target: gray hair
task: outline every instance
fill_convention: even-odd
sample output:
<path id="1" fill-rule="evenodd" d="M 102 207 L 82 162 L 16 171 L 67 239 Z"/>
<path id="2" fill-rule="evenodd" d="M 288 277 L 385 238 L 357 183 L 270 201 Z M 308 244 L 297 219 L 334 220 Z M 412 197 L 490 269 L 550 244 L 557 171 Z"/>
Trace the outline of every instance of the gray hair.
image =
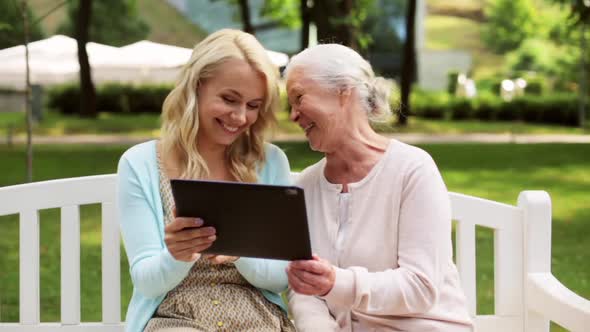
<path id="1" fill-rule="evenodd" d="M 338 90 L 345 88 L 356 88 L 361 103 L 370 121 L 383 121 L 391 115 L 391 109 L 389 103 L 389 98 L 392 88 L 392 82 L 384 78 L 375 75 L 370 64 L 351 48 L 337 44 L 321 44 L 304 50 L 291 58 L 285 72 L 285 78 L 296 68 L 301 68 L 305 70 L 305 76 L 329 89 Z"/>

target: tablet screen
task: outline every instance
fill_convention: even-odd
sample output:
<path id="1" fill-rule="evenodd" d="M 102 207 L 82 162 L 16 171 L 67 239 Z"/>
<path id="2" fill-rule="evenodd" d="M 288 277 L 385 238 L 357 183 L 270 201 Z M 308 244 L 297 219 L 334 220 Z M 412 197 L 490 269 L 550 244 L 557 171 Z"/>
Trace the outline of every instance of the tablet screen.
<path id="1" fill-rule="evenodd" d="M 288 260 L 311 259 L 311 250 L 307 214 L 303 189 L 298 187 L 215 181 L 171 179 L 171 185 L 178 217 L 197 217 L 204 220 L 204 225 L 216 227 L 217 240 L 203 253 Z"/>

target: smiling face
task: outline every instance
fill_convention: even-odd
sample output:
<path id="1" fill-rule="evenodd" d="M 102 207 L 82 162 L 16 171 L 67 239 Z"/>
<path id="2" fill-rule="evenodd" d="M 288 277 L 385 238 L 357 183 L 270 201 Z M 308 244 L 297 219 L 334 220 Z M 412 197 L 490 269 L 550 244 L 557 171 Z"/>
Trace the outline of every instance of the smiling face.
<path id="1" fill-rule="evenodd" d="M 313 150 L 328 153 L 334 151 L 338 146 L 340 139 L 345 132 L 346 124 L 342 94 L 324 87 L 306 76 L 304 71 L 300 69 L 296 69 L 289 73 L 287 84 L 287 90 L 291 112 L 290 119 L 295 122 L 304 130 L 309 142 L 310 146 Z"/>
<path id="2" fill-rule="evenodd" d="M 265 77 L 244 60 L 236 59 L 229 59 L 218 66 L 211 77 L 201 81 L 197 89 L 199 117 L 199 130 L 198 135 L 199 145 L 208 144 L 226 147 L 230 145 L 241 135 L 248 130 L 251 125 L 255 123 L 263 107 L 266 90 L 266 84 Z"/>

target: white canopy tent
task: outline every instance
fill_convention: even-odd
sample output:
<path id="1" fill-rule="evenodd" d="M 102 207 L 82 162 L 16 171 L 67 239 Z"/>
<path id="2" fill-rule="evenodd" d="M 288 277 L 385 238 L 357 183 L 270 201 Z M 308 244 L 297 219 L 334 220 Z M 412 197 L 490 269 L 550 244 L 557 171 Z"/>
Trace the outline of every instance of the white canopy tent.
<path id="1" fill-rule="evenodd" d="M 119 48 L 90 42 L 87 47 L 94 83 L 101 83 L 110 81 L 132 83 L 170 83 L 174 82 L 182 66 L 189 60 L 192 50 L 185 48 L 152 42 L 145 40 Z M 75 39 L 61 35 L 56 35 L 47 39 L 29 43 L 29 59 L 31 74 L 31 83 L 36 84 L 48 85 L 62 83 L 78 79 L 79 66 L 77 56 L 77 44 Z M 23 89 L 25 85 L 25 47 L 22 45 L 0 50 L 0 86 Z M 280 67 L 286 65 L 288 61 L 288 55 L 272 51 L 267 52 L 274 64 Z"/>
<path id="2" fill-rule="evenodd" d="M 182 66 L 189 60 L 192 50 L 190 49 L 170 45 L 162 44 L 144 40 L 119 48 L 116 56 L 102 58 L 93 68 L 93 77 L 99 81 L 113 81 L 131 83 L 165 83 L 174 82 Z"/>
<path id="3" fill-rule="evenodd" d="M 79 68 L 77 53 L 77 43 L 75 39 L 61 35 L 56 35 L 46 39 L 30 43 L 29 46 L 29 64 L 32 83 L 46 85 L 63 83 L 77 79 Z M 22 45 L 0 50 L 0 86 L 10 87 L 18 89 L 24 89 L 26 77 L 25 47 Z M 91 66 L 95 65 L 99 59 L 108 58 L 115 56 L 119 50 L 118 48 L 101 44 L 90 42 L 86 46 Z"/>
<path id="4" fill-rule="evenodd" d="M 182 66 L 188 62 L 192 53 L 192 49 L 169 45 L 144 40 L 120 48 L 116 57 L 104 58 L 100 63 L 96 63 L 95 68 L 96 77 L 103 81 L 117 81 L 139 83 L 161 83 L 174 82 Z M 289 59 L 287 55 L 282 53 L 266 50 L 272 62 L 279 67 L 285 66 Z"/>

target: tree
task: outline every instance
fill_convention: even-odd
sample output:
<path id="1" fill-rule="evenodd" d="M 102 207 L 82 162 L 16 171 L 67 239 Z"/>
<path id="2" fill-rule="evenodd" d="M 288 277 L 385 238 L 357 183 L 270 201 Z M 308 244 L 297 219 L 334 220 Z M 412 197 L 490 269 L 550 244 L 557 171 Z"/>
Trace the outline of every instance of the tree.
<path id="1" fill-rule="evenodd" d="M 487 47 L 491 49 L 497 53 L 501 53 L 513 50 L 519 47 L 524 40 L 535 35 L 537 27 L 535 8 L 530 0 L 493 0 L 488 2 L 485 12 L 487 20 L 482 35 L 484 41 Z"/>
<path id="2" fill-rule="evenodd" d="M 339 43 L 350 47 L 362 53 L 366 50 L 371 40 L 369 35 L 363 31 L 362 26 L 369 13 L 369 9 L 374 4 L 374 0 L 338 0 L 336 1 L 314 1 L 313 5 L 310 9 L 310 18 L 317 28 L 318 41 L 326 43 L 326 42 Z"/>
<path id="3" fill-rule="evenodd" d="M 0 49 L 6 48 L 22 44 L 24 35 L 23 16 L 20 6 L 22 5 L 15 0 L 9 1 L 0 1 Z M 29 22 L 29 41 L 36 41 L 44 38 L 44 34 L 39 24 L 30 24 L 37 21 L 28 5 L 26 5 L 26 12 Z"/>
<path id="4" fill-rule="evenodd" d="M 403 49 L 403 59 L 401 81 L 401 110 L 398 123 L 404 127 L 407 123 L 407 116 L 411 113 L 410 103 L 411 86 L 415 77 L 416 60 L 415 41 L 415 29 L 416 7 L 416 0 L 409 0 L 408 3 L 406 18 L 406 38 Z"/>
<path id="5" fill-rule="evenodd" d="M 564 5 L 568 6 L 570 10 L 570 17 L 574 20 L 574 24 L 590 24 L 590 2 L 587 0 L 552 0 L 553 2 Z"/>
<path id="6" fill-rule="evenodd" d="M 79 6 L 76 24 L 76 32 L 75 36 L 77 41 L 78 49 L 78 55 L 80 70 L 80 84 L 81 88 L 80 115 L 84 117 L 97 117 L 96 104 L 96 91 L 91 76 L 91 70 L 86 49 L 86 45 L 89 37 L 89 28 L 91 23 L 92 11 L 92 0 L 80 0 L 78 3 Z"/>
<path id="7" fill-rule="evenodd" d="M 230 4 L 239 6 L 240 16 L 244 30 L 251 29 L 254 33 L 270 28 L 281 26 L 287 26 L 291 28 L 302 28 L 301 39 L 301 49 L 307 47 L 308 42 L 309 27 L 312 22 L 317 26 L 318 41 L 339 43 L 361 51 L 366 50 L 371 40 L 368 33 L 363 30 L 363 24 L 371 7 L 376 0 L 318 0 L 314 1 L 302 0 L 265 0 L 260 8 L 260 16 L 270 19 L 270 22 L 257 24 L 248 21 L 252 18 L 249 14 L 252 8 L 246 0 L 228 0 Z"/>
<path id="8" fill-rule="evenodd" d="M 250 16 L 250 8 L 248 0 L 239 0 L 238 2 L 240 9 L 241 17 L 243 25 L 243 31 L 248 32 L 246 33 L 254 34 L 255 32 L 253 26 L 252 28 L 252 24 Z"/>
<path id="9" fill-rule="evenodd" d="M 135 42 L 146 38 L 149 33 L 149 26 L 139 17 L 136 0 L 101 0 L 99 1 L 92 1 L 92 21 L 89 27 L 88 41 L 117 46 L 121 46 Z M 71 0 L 68 4 L 68 19 L 59 27 L 58 32 L 69 36 L 74 37 L 76 33 L 76 23 L 78 18 L 79 0 Z"/>
<path id="10" fill-rule="evenodd" d="M 259 8 L 259 16 L 270 20 L 268 20 L 254 24 L 251 17 L 251 13 L 253 6 L 251 6 L 249 0 L 229 0 L 230 5 L 237 5 L 239 10 L 239 18 L 243 26 L 242 30 L 249 33 L 254 34 L 258 32 L 282 26 L 286 26 L 292 28 L 298 28 L 300 25 L 299 17 L 297 15 L 297 5 L 299 0 L 264 0 Z M 210 0 L 213 1 L 220 1 L 218 0 Z"/>
<path id="11" fill-rule="evenodd" d="M 30 10 L 27 3 L 27 0 L 23 0 L 21 4 L 21 12 L 23 23 L 23 34 L 25 50 L 26 76 L 26 84 L 25 97 L 26 113 L 27 135 L 27 156 L 26 160 L 27 178 L 27 182 L 32 182 L 33 170 L 33 159 L 32 126 L 33 119 L 32 119 L 31 96 L 30 68 L 29 65 L 29 48 L 28 50 L 30 27 Z"/>
<path id="12" fill-rule="evenodd" d="M 300 0 L 300 6 L 301 30 L 300 49 L 303 50 L 308 47 L 309 43 L 309 38 L 310 26 L 311 22 L 310 11 L 307 4 L 309 2 L 306 0 Z"/>
<path id="13" fill-rule="evenodd" d="M 585 111 L 588 93 L 588 61 L 587 38 L 588 28 L 590 25 L 590 0 L 552 0 L 555 2 L 569 7 L 570 13 L 570 17 L 573 22 L 573 27 L 578 27 L 579 29 L 580 60 L 579 65 L 580 70 L 579 79 L 579 92 L 580 96 L 579 107 L 579 123 L 580 127 L 585 127 Z"/>

